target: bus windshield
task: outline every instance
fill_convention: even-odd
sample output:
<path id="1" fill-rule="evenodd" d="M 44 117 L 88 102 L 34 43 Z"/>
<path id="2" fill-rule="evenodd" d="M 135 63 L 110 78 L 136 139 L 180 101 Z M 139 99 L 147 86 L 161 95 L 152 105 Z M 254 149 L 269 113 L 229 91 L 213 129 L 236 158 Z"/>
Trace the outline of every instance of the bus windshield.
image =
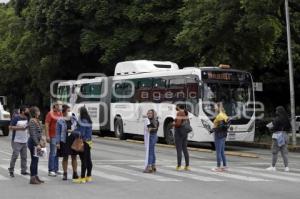
<path id="1" fill-rule="evenodd" d="M 203 109 L 206 114 L 212 119 L 215 115 L 214 104 L 218 102 L 222 102 L 226 113 L 231 119 L 233 124 L 244 124 L 248 123 L 252 116 L 254 112 L 252 107 L 253 105 L 253 91 L 251 82 L 205 82 L 203 88 Z"/>

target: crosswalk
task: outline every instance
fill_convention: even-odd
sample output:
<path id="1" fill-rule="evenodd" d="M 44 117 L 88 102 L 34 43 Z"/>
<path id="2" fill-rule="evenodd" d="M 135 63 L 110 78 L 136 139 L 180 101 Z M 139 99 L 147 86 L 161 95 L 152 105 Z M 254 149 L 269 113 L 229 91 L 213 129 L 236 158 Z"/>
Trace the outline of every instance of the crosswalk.
<path id="1" fill-rule="evenodd" d="M 165 182 L 172 182 L 174 183 L 187 181 L 214 182 L 234 181 L 257 182 L 262 182 L 267 183 L 277 181 L 285 181 L 289 182 L 300 183 L 300 173 L 292 172 L 287 173 L 282 171 L 272 172 L 267 171 L 263 168 L 246 166 L 240 166 L 232 167 L 226 172 L 214 172 L 210 170 L 210 167 L 204 165 L 200 166 L 193 166 L 191 171 L 175 171 L 174 166 L 166 165 L 158 165 L 158 172 L 154 174 L 142 174 L 143 166 L 134 164 L 123 165 L 111 164 L 94 164 L 93 173 L 94 182 L 117 182 L 137 183 L 145 181 L 146 182 L 152 181 Z M 39 175 L 47 182 L 59 182 L 58 178 L 55 178 L 47 176 L 48 171 L 46 163 L 44 163 L 39 165 Z M 0 164 L 0 182 L 12 180 L 8 175 L 7 166 L 6 164 Z M 16 178 L 20 178 L 24 180 L 29 180 L 29 176 L 20 175 L 20 169 L 15 171 Z M 72 179 L 70 175 L 68 179 Z"/>

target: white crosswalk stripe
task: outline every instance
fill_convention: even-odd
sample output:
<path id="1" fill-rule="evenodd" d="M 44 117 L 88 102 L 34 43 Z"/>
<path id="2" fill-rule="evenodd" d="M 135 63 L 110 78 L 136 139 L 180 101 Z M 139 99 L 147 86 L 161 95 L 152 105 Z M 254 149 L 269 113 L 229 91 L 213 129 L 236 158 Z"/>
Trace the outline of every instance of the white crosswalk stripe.
<path id="1" fill-rule="evenodd" d="M 104 178 L 109 180 L 121 182 L 133 182 L 136 180 L 131 179 L 116 175 L 112 174 L 108 174 L 104 172 L 95 170 L 93 170 L 92 173 L 93 176 L 96 176 L 100 178 Z"/>
<path id="2" fill-rule="evenodd" d="M 260 176 L 269 178 L 274 179 L 287 181 L 294 182 L 300 182 L 300 178 L 295 178 L 287 176 L 283 176 L 279 174 L 282 174 L 278 172 L 273 172 L 271 173 L 267 171 L 258 169 L 259 168 L 242 167 L 240 169 L 236 169 L 235 172 L 246 174 L 254 175 L 258 175 Z M 292 175 L 296 177 L 298 175 L 294 173 L 285 173 L 285 175 Z"/>
<path id="3" fill-rule="evenodd" d="M 164 177 L 157 175 L 152 175 L 144 174 L 140 172 L 132 170 L 122 168 L 114 166 L 108 165 L 104 165 L 102 166 L 97 166 L 97 167 L 116 172 L 124 173 L 125 174 L 134 176 L 142 178 L 144 178 L 157 181 L 167 182 L 167 181 L 171 182 L 175 182 L 182 181 L 177 179 Z"/>
<path id="4" fill-rule="evenodd" d="M 15 169 L 15 170 L 14 174 L 22 177 L 23 178 L 27 179 L 28 181 L 30 178 L 30 176 L 28 175 L 21 175 L 21 170 L 19 169 Z M 7 171 L 7 176 L 8 174 L 8 166 L 6 165 L 0 165 L 0 169 L 1 168 Z M 10 178 L 4 178 L 4 180 L 8 180 Z"/>
<path id="5" fill-rule="evenodd" d="M 199 174 L 204 174 L 215 175 L 221 177 L 230 178 L 245 181 L 255 182 L 256 181 L 269 181 L 269 180 L 253 177 L 248 176 L 244 176 L 235 174 L 233 174 L 226 172 L 214 172 L 209 170 L 209 169 L 194 168 L 193 167 L 192 172 L 195 172 Z"/>
<path id="6" fill-rule="evenodd" d="M 100 182 L 104 181 L 121 182 L 141 182 L 142 180 L 164 182 L 180 182 L 188 180 L 192 180 L 206 182 L 217 182 L 237 180 L 237 181 L 258 182 L 270 182 L 277 181 L 300 182 L 300 174 L 291 172 L 290 173 L 280 172 L 268 172 L 261 168 L 246 166 L 233 167 L 227 172 L 214 172 L 210 170 L 210 167 L 201 165 L 192 167 L 192 171 L 188 172 L 181 172 L 175 171 L 174 167 L 166 165 L 158 166 L 158 172 L 155 174 L 146 174 L 142 173 L 143 167 L 142 165 L 130 165 L 100 164 L 95 164 L 92 173 L 94 180 Z M 62 179 L 58 178 L 47 177 L 48 169 L 46 163 L 41 163 L 39 166 L 40 177 L 47 182 L 58 182 Z M 8 174 L 7 165 L 2 164 L 0 167 L 0 181 L 11 180 Z M 20 170 L 16 169 L 15 173 L 16 177 L 20 176 L 24 179 L 29 180 L 30 176 L 24 176 L 20 174 Z M 68 179 L 72 179 L 70 175 Z M 70 172 L 71 168 L 69 168 Z"/>
<path id="7" fill-rule="evenodd" d="M 178 177 L 187 178 L 199 181 L 209 182 L 224 181 L 219 179 L 209 177 L 201 176 L 188 173 L 178 172 L 165 169 L 159 168 L 159 173 L 176 176 Z M 133 166 L 131 167 L 140 168 L 139 166 L 138 166 Z"/>
<path id="8" fill-rule="evenodd" d="M 7 180 L 8 180 L 8 178 L 1 175 L 0 176 L 0 181 Z"/>

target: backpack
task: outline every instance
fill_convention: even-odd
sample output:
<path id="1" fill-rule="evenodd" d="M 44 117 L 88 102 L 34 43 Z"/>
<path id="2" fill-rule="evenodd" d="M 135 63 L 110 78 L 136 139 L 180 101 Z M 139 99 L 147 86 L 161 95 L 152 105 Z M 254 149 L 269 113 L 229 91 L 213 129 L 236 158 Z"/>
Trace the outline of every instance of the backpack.
<path id="1" fill-rule="evenodd" d="M 229 119 L 227 122 L 223 120 L 223 122 L 222 120 L 219 127 L 222 131 L 226 131 L 227 132 L 229 128 L 231 123 Z"/>
<path id="2" fill-rule="evenodd" d="M 230 121 L 228 120 L 227 122 L 223 120 L 217 128 L 213 129 L 213 133 L 214 132 L 216 137 L 218 138 L 222 138 L 226 137 L 225 138 L 227 137 L 227 133 L 230 126 Z"/>

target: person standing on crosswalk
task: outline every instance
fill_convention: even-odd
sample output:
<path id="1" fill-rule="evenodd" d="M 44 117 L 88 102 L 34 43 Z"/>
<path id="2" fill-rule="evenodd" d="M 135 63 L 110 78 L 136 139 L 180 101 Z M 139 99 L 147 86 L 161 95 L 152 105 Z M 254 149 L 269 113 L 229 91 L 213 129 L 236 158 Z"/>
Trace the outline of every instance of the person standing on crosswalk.
<path id="1" fill-rule="evenodd" d="M 68 163 L 69 157 L 71 154 L 72 164 L 73 174 L 72 179 L 74 180 L 78 179 L 77 168 L 77 160 L 76 153 L 74 153 L 71 149 L 70 135 L 69 137 L 68 135 L 70 131 L 71 134 L 72 124 L 72 114 L 68 105 L 63 105 L 62 108 L 62 117 L 57 120 L 56 129 L 56 135 L 55 142 L 56 140 L 57 153 L 58 157 L 62 157 L 63 158 L 62 162 L 63 172 L 63 180 L 67 180 L 68 178 L 67 169 L 68 171 Z"/>
<path id="2" fill-rule="evenodd" d="M 280 150 L 284 163 L 286 173 L 287 172 L 289 172 L 288 161 L 288 142 L 289 140 L 287 132 L 291 130 L 291 126 L 289 118 L 287 113 L 284 107 L 280 106 L 276 108 L 276 116 L 273 121 L 269 124 L 267 126 L 274 132 L 272 136 L 272 162 L 271 166 L 267 168 L 267 170 L 272 171 L 276 171 L 276 165 L 278 157 L 278 153 Z"/>
<path id="3" fill-rule="evenodd" d="M 80 136 L 83 140 L 84 148 L 83 152 L 79 152 L 79 156 L 81 161 L 81 177 L 76 180 L 74 180 L 74 183 L 82 183 L 91 182 L 92 180 L 92 171 L 93 165 L 91 157 L 92 139 L 92 121 L 88 112 L 85 106 L 84 106 L 79 109 L 79 113 L 80 117 L 79 116 L 76 132 L 79 132 Z"/>
<path id="4" fill-rule="evenodd" d="M 153 109 L 152 109 L 147 112 L 147 117 L 145 120 L 144 133 L 145 153 L 146 151 L 145 160 L 145 168 L 144 173 L 149 173 L 156 172 L 156 162 L 155 147 L 155 143 L 156 145 L 158 139 L 157 134 L 159 124 L 156 113 Z"/>
<path id="5" fill-rule="evenodd" d="M 56 125 L 57 121 L 61 116 L 62 118 L 61 107 L 61 106 L 59 102 L 55 102 L 57 103 L 53 104 L 52 110 L 48 112 L 48 113 L 45 120 L 45 130 L 47 142 L 49 143 L 50 147 L 49 157 L 48 164 L 48 175 L 56 178 L 57 174 L 60 174 L 59 169 L 59 162 L 58 157 L 56 153 Z"/>
<path id="6" fill-rule="evenodd" d="M 176 108 L 177 113 L 174 124 L 173 124 L 175 128 L 175 136 L 174 134 L 175 139 L 175 143 L 177 154 L 177 164 L 176 169 L 177 171 L 181 171 L 182 169 L 181 165 L 182 159 L 182 152 L 184 155 L 185 161 L 185 165 L 184 170 L 188 171 L 190 170 L 189 159 L 189 155 L 187 147 L 187 144 L 188 134 L 181 130 L 182 126 L 182 125 L 187 119 L 188 121 L 188 112 L 185 110 L 183 105 L 177 105 Z"/>
<path id="7" fill-rule="evenodd" d="M 42 146 L 41 142 L 42 138 L 42 126 L 39 120 L 40 115 L 40 111 L 38 107 L 31 107 L 30 110 L 30 114 L 31 118 L 29 122 L 29 132 L 28 147 L 30 151 L 31 156 L 30 173 L 31 176 L 29 184 L 40 184 L 45 182 L 41 180 L 38 175 L 38 167 L 39 157 L 37 156 L 37 152 L 46 146 Z"/>
<path id="8" fill-rule="evenodd" d="M 215 147 L 216 151 L 217 167 L 213 168 L 212 170 L 217 172 L 221 172 L 227 170 L 227 163 L 225 153 L 225 145 L 227 134 L 227 124 L 229 119 L 225 112 L 223 105 L 220 101 L 219 103 L 215 104 L 215 110 L 217 114 L 217 115 L 213 122 L 214 123 L 214 127 L 213 131 L 214 135 Z M 223 167 L 221 167 L 221 160 L 223 163 Z"/>
<path id="9" fill-rule="evenodd" d="M 28 131 L 29 110 L 26 106 L 21 106 L 19 110 L 20 112 L 19 114 L 15 115 L 11 121 L 10 127 L 9 128 L 13 131 L 11 144 L 13 151 L 11 158 L 10 165 L 9 169 L 8 167 L 10 177 L 15 177 L 14 175 L 14 171 L 16 160 L 17 160 L 20 153 L 21 158 L 21 175 L 30 175 L 27 171 L 27 151 Z"/>

